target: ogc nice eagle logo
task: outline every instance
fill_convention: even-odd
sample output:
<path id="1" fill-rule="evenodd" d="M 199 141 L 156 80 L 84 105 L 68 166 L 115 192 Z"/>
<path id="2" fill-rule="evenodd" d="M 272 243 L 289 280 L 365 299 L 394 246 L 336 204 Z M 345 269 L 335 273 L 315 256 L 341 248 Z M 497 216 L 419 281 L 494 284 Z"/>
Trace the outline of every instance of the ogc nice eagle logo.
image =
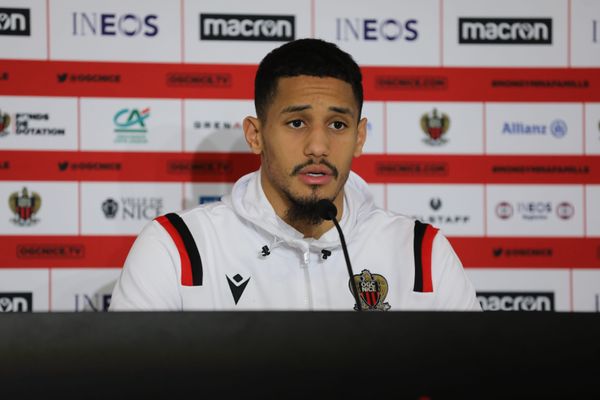
<path id="1" fill-rule="evenodd" d="M 35 217 L 41 206 L 41 199 L 40 195 L 33 191 L 30 196 L 27 189 L 25 186 L 21 193 L 15 192 L 10 195 L 9 200 L 9 206 L 15 217 L 10 221 L 20 226 L 29 226 L 39 222 Z"/>
<path id="2" fill-rule="evenodd" d="M 352 293 L 352 282 L 356 286 L 361 304 L 360 305 L 361 309 L 367 311 L 388 311 L 391 307 L 389 304 L 384 302 L 388 292 L 388 284 L 386 279 L 381 275 L 377 274 L 373 274 L 369 271 L 365 269 L 358 275 L 353 275 L 353 279 L 349 284 L 349 288 Z M 358 310 L 359 305 L 355 305 L 354 309 Z"/>
<path id="3" fill-rule="evenodd" d="M 440 116 L 435 108 L 431 114 L 425 113 L 420 120 L 421 129 L 427 136 L 424 140 L 424 142 L 430 145 L 441 145 L 447 142 L 447 139 L 443 137 L 449 129 L 450 121 L 449 117 L 443 113 Z"/>
<path id="4" fill-rule="evenodd" d="M 11 120 L 9 115 L 7 114 L 3 114 L 0 110 L 0 137 L 7 135 L 9 132 L 10 122 Z"/>

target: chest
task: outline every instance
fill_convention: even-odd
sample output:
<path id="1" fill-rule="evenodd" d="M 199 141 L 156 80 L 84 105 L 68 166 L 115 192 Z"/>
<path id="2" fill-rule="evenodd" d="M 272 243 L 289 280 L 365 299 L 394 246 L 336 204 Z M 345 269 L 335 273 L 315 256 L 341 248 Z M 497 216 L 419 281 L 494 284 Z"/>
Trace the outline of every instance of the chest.
<path id="1" fill-rule="evenodd" d="M 356 304 L 351 289 L 349 272 L 341 247 L 329 249 L 305 249 L 284 245 L 262 251 L 265 244 L 254 235 L 239 243 L 234 251 L 229 251 L 222 244 L 204 249 L 203 265 L 205 280 L 203 286 L 193 287 L 181 287 L 182 301 L 185 309 L 242 310 L 352 310 Z M 353 280 L 359 289 L 361 300 L 372 310 L 386 310 L 403 307 L 411 296 L 414 277 L 413 249 L 409 244 L 385 242 L 376 239 L 369 241 L 356 240 L 348 243 Z"/>

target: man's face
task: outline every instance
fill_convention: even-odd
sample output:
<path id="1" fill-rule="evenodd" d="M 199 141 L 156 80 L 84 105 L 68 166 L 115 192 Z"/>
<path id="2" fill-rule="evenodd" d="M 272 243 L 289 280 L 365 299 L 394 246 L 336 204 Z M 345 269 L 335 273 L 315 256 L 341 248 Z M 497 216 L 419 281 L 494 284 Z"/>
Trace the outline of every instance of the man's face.
<path id="1" fill-rule="evenodd" d="M 265 193 L 278 215 L 283 215 L 295 201 L 310 202 L 325 198 L 332 200 L 340 210 L 342 203 L 343 187 L 349 175 L 352 158 L 361 155 L 366 135 L 366 119 L 358 120 L 358 107 L 350 84 L 338 79 L 307 76 L 279 78 L 276 94 L 266 113 L 266 120 L 262 121 L 248 117 L 244 122 L 246 137 L 254 154 L 261 154 L 261 182 Z"/>

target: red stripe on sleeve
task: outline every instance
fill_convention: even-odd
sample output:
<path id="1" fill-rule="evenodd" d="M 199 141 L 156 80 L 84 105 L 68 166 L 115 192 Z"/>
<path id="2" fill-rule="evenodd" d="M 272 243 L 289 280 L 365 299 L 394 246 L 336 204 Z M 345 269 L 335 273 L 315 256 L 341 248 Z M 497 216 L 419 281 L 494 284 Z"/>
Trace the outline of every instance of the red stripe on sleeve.
<path id="1" fill-rule="evenodd" d="M 192 276 L 191 265 L 185 246 L 181 237 L 176 229 L 166 217 L 167 216 L 161 216 L 156 218 L 156 221 L 160 223 L 167 231 L 171 237 L 175 244 L 178 250 L 180 256 L 181 264 L 181 284 L 185 286 L 192 286 L 193 284 Z"/>
<path id="2" fill-rule="evenodd" d="M 425 231 L 422 242 L 421 253 L 422 265 L 423 287 L 423 292 L 433 292 L 432 275 L 432 265 L 431 267 L 433 241 L 438 231 L 438 229 L 428 225 Z"/>

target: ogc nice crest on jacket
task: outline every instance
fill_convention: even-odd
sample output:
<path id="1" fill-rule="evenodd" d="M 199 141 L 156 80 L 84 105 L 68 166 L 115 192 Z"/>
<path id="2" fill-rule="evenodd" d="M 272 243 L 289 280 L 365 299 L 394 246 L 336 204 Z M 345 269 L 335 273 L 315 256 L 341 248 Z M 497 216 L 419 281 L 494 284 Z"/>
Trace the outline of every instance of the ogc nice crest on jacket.
<path id="1" fill-rule="evenodd" d="M 382 275 L 376 274 L 372 274 L 369 270 L 363 269 L 360 275 L 353 275 L 352 280 L 349 284 L 350 291 L 352 292 L 352 282 L 356 286 L 359 296 L 361 309 L 367 311 L 388 311 L 391 307 L 388 303 L 384 302 L 388 292 L 388 284 L 386 279 Z M 359 305 L 355 304 L 354 309 L 358 310 Z"/>

